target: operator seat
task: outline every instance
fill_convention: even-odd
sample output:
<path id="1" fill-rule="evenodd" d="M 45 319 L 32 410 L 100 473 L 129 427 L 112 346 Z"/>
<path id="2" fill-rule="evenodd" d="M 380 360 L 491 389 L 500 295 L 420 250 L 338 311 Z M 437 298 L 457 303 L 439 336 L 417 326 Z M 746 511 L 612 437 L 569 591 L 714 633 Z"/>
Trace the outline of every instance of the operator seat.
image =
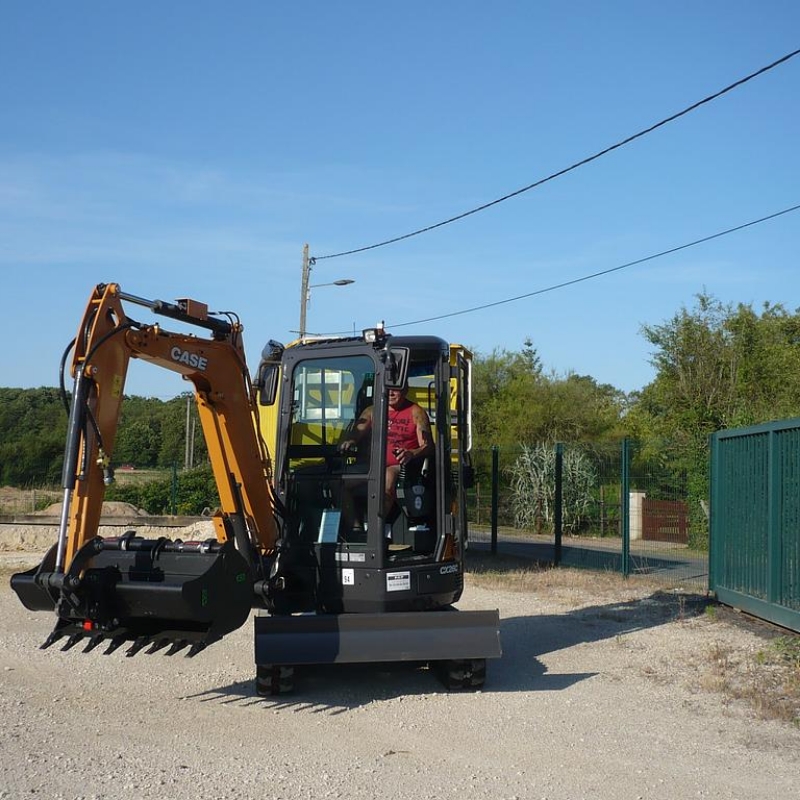
<path id="1" fill-rule="evenodd" d="M 434 484 L 430 471 L 430 456 L 420 461 L 412 461 L 401 468 L 397 484 L 397 501 L 402 511 L 412 525 L 426 521 L 430 518 L 435 507 Z"/>
<path id="2" fill-rule="evenodd" d="M 416 553 L 431 553 L 435 546 L 435 483 L 428 458 L 416 463 L 412 461 L 401 470 L 396 489 L 398 516 L 402 517 L 402 526 L 395 526 L 394 542 L 409 546 Z"/>

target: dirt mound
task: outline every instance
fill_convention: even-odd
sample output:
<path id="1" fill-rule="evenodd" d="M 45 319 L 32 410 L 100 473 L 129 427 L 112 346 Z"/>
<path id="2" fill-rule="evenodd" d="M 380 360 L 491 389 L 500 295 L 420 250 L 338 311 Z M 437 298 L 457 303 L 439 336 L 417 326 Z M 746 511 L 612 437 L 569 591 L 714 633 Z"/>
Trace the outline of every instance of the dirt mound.
<path id="1" fill-rule="evenodd" d="M 33 552 L 44 553 L 56 542 L 58 534 L 58 518 L 47 518 L 47 523 L 37 523 L 33 525 L 17 524 L 5 524 L 0 527 L 0 554 Z M 163 536 L 174 539 L 180 538 L 185 541 L 215 538 L 214 523 L 210 520 L 199 520 L 187 526 L 173 527 L 162 525 L 139 524 L 128 518 L 124 524 L 101 524 L 97 532 L 100 536 L 107 537 L 119 536 L 132 529 L 140 536 L 147 538 L 157 538 Z M 137 513 L 135 509 L 132 513 L 126 503 L 112 505 L 112 510 L 107 510 L 104 505 L 104 515 L 109 514 L 108 519 L 118 522 L 123 518 L 130 517 Z M 116 505 L 125 507 L 121 511 L 116 509 Z M 4 796 L 0 793 L 0 799 Z"/>
<path id="2" fill-rule="evenodd" d="M 15 552 L 29 552 L 44 553 L 56 542 L 58 533 L 58 525 L 48 526 L 24 526 L 4 525 L 0 531 L 0 553 Z"/>

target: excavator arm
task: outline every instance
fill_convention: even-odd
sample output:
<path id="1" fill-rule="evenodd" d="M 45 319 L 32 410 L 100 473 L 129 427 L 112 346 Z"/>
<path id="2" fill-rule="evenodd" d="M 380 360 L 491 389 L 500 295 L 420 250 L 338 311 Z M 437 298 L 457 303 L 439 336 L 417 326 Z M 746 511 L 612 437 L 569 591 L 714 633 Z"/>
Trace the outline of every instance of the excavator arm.
<path id="1" fill-rule="evenodd" d="M 209 314 L 205 305 L 185 299 L 174 304 L 148 300 L 124 293 L 117 284 L 100 284 L 92 293 L 79 327 L 74 346 L 71 371 L 74 382 L 63 470 L 63 499 L 58 541 L 38 568 L 12 577 L 12 586 L 24 604 L 32 610 L 54 609 L 60 619 L 44 647 L 66 636 L 66 648 L 85 638 L 88 649 L 108 640 L 110 650 L 131 641 L 130 655 L 149 644 L 153 650 L 171 644 L 170 653 L 189 645 L 192 654 L 244 623 L 256 599 L 255 585 L 263 583 L 265 566 L 278 541 L 274 496 L 271 491 L 269 454 L 257 430 L 258 407 L 246 364 L 239 321 Z M 113 480 L 112 460 L 130 359 L 137 358 L 178 373 L 193 384 L 198 412 L 220 498 L 220 510 L 215 517 L 216 541 L 190 542 L 142 539 L 131 532 L 113 540 L 97 536 L 106 485 Z M 156 324 L 140 324 L 126 314 L 125 304 L 143 305 L 155 313 L 209 330 L 208 336 L 169 332 Z"/>

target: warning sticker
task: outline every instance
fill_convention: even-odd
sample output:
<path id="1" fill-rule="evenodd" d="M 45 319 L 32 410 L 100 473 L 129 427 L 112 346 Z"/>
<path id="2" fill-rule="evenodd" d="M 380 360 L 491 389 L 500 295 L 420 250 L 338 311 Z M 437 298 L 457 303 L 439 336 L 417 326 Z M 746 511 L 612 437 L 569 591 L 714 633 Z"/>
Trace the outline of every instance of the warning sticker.
<path id="1" fill-rule="evenodd" d="M 386 578 L 387 583 L 386 588 L 387 592 L 410 590 L 411 587 L 410 572 L 406 571 L 405 572 L 387 573 Z"/>

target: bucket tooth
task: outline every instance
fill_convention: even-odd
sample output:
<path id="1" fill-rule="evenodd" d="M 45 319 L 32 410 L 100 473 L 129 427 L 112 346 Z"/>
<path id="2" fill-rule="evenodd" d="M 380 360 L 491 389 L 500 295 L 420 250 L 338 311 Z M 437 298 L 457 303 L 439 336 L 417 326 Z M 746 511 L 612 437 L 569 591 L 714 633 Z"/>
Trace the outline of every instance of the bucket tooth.
<path id="1" fill-rule="evenodd" d="M 62 652 L 68 651 L 76 645 L 80 641 L 84 638 L 82 634 L 76 633 L 69 636 L 67 640 L 61 648 Z"/>
<path id="2" fill-rule="evenodd" d="M 118 636 L 112 638 L 109 642 L 103 654 L 106 655 L 110 655 L 120 647 L 126 640 L 126 636 Z"/>
<path id="3" fill-rule="evenodd" d="M 165 655 L 170 656 L 174 655 L 184 649 L 188 644 L 188 640 L 178 640 L 173 642 L 170 648 Z"/>
<path id="4" fill-rule="evenodd" d="M 105 640 L 105 636 L 101 634 L 92 636 L 88 639 L 83 651 L 85 653 L 89 653 L 99 645 Z"/>
<path id="5" fill-rule="evenodd" d="M 57 629 L 56 629 L 51 632 L 43 643 L 40 647 L 40 649 L 47 649 L 60 639 L 66 635 L 66 634 Z"/>
<path id="6" fill-rule="evenodd" d="M 206 644 L 203 642 L 195 642 L 190 648 L 186 655 L 187 658 L 191 658 L 197 655 L 201 652 L 206 648 Z"/>
<path id="7" fill-rule="evenodd" d="M 154 640 L 149 648 L 145 652 L 146 655 L 151 655 L 157 652 L 165 647 L 170 644 L 170 640 L 166 638 L 163 638 L 159 640 Z"/>
<path id="8" fill-rule="evenodd" d="M 133 657 L 152 641 L 149 636 L 140 636 L 131 645 L 126 652 L 126 657 Z"/>

